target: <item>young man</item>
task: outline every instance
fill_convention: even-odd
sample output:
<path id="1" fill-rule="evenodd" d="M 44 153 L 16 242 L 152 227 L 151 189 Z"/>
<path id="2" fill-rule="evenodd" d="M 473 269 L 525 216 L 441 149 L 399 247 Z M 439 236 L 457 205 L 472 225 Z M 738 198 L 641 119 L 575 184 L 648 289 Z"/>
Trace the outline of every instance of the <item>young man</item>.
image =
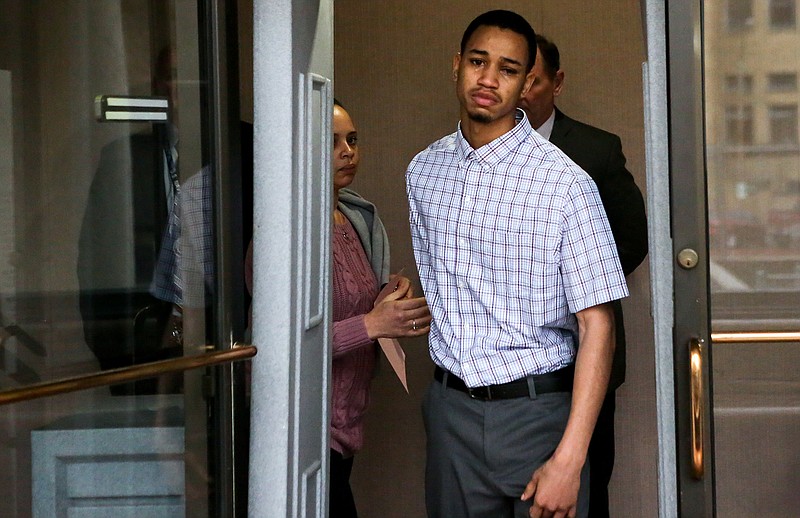
<path id="1" fill-rule="evenodd" d="M 556 108 L 555 103 L 563 88 L 565 73 L 560 67 L 560 55 L 556 44 L 537 34 L 537 56 L 533 70 L 534 81 L 532 86 L 521 100 L 519 106 L 524 109 L 531 125 L 538 133 L 558 147 L 592 177 L 598 188 L 616 244 L 624 274 L 629 275 L 641 264 L 648 252 L 647 223 L 643 197 L 632 176 L 625 166 L 626 161 L 618 136 L 569 118 Z M 601 409 L 588 451 L 590 470 L 590 518 L 609 518 L 608 485 L 613 469 L 615 453 L 614 432 L 615 390 L 623 383 L 625 375 L 625 338 L 621 304 L 616 300 L 613 305 L 615 318 L 616 345 L 608 392 Z"/>
<path id="2" fill-rule="evenodd" d="M 467 27 L 452 69 L 462 113 L 458 131 L 432 144 L 413 159 L 406 174 L 413 245 L 422 284 L 433 318 L 428 346 L 437 368 L 434 382 L 429 387 L 423 406 L 427 437 L 426 501 L 429 517 L 585 516 L 588 503 L 588 471 L 584 466 L 590 437 L 606 390 L 614 343 L 613 314 L 609 302 L 627 296 L 627 289 L 609 227 L 595 185 L 587 175 L 554 146 L 534 132 L 517 103 L 531 86 L 536 47 L 534 31 L 523 17 L 508 11 L 490 11 L 479 16 Z"/>

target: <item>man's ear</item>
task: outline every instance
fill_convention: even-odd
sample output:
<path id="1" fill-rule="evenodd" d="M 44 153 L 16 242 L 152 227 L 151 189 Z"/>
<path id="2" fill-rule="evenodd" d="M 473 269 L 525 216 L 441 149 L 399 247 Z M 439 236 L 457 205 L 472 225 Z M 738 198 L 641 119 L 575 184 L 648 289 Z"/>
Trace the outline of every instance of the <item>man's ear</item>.
<path id="1" fill-rule="evenodd" d="M 561 92 L 564 85 L 565 74 L 564 71 L 559 69 L 555 74 L 554 83 L 554 93 L 553 91 L 554 97 L 559 96 Z"/>
<path id="2" fill-rule="evenodd" d="M 453 63 L 453 67 L 452 73 L 453 77 L 453 81 L 457 81 L 458 73 L 458 69 L 460 65 L 461 56 L 459 51 L 459 53 L 454 54 Z"/>
<path id="3" fill-rule="evenodd" d="M 521 97 L 525 97 L 532 86 L 534 82 L 535 78 L 535 74 L 533 68 L 526 74 L 524 85 L 521 93 Z"/>

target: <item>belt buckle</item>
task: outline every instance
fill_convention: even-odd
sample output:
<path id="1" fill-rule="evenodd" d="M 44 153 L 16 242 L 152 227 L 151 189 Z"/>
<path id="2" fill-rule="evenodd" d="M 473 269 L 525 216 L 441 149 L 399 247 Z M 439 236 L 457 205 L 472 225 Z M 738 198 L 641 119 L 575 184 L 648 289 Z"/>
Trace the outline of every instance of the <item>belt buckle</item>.
<path id="1" fill-rule="evenodd" d="M 491 387 L 487 386 L 481 387 L 468 388 L 467 392 L 470 398 L 475 400 L 479 400 L 488 401 L 492 400 Z"/>

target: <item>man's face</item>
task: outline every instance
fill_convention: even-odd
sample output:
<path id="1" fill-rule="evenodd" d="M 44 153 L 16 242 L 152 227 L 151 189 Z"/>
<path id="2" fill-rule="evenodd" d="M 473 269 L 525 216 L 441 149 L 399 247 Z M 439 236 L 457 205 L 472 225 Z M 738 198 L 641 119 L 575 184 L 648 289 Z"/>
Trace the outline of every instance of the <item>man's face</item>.
<path id="1" fill-rule="evenodd" d="M 537 50 L 537 55 L 533 70 L 534 81 L 532 85 L 526 94 L 522 98 L 519 103 L 519 107 L 525 110 L 530 123 L 535 128 L 540 127 L 550 116 L 553 112 L 555 105 L 555 99 L 560 93 L 563 83 L 564 72 L 560 70 L 556 72 L 555 77 L 551 77 L 547 72 L 545 68 L 541 52 Z"/>
<path id="2" fill-rule="evenodd" d="M 512 31 L 489 26 L 481 26 L 472 35 L 465 45 L 463 55 L 459 54 L 454 57 L 453 74 L 457 81 L 457 94 L 463 114 L 475 122 L 486 124 L 508 117 L 513 117 L 518 102 L 523 92 L 529 85 L 533 77 L 524 70 L 528 61 L 527 41 L 523 36 Z"/>

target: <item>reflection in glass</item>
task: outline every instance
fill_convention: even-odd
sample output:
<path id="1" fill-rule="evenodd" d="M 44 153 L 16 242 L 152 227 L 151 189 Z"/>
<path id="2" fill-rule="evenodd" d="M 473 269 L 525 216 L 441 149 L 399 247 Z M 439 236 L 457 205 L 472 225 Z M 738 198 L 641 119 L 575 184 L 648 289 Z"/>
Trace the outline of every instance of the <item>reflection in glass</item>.
<path id="1" fill-rule="evenodd" d="M 796 5 L 794 1 L 713 0 L 704 2 L 704 84 L 706 159 L 712 332 L 800 331 L 800 153 L 797 75 L 800 71 L 800 34 L 774 30 L 795 26 Z M 797 460 L 800 441 L 800 343 L 721 343 L 711 343 L 717 515 L 732 518 L 756 516 L 788 516 L 796 514 Z"/>
<path id="2" fill-rule="evenodd" d="M 768 90 L 772 92 L 793 92 L 797 90 L 797 73 L 773 73 L 768 75 Z"/>
<path id="3" fill-rule="evenodd" d="M 796 4 L 795 0 L 769 0 L 769 8 L 770 26 L 775 29 L 787 29 L 794 28 L 796 24 Z"/>
<path id="4" fill-rule="evenodd" d="M 797 117 L 798 115 L 797 104 L 780 104 L 768 106 L 768 113 L 770 132 L 770 139 L 772 144 L 783 144 L 790 145 L 798 143 L 798 122 Z"/>
<path id="5" fill-rule="evenodd" d="M 1 0 L 0 11 L 0 245 L 0 389 L 18 388 L 40 381 L 203 352 L 210 340 L 214 274 L 208 153 L 202 125 L 208 103 L 202 101 L 197 4 L 135 0 L 96 2 L 60 2 Z M 143 510 L 161 506 L 158 516 L 210 516 L 213 477 L 209 473 L 209 413 L 202 370 L 3 407 L 0 420 L 0 463 L 5 467 L 0 492 L 0 517 L 61 516 L 49 511 L 50 496 L 65 497 L 64 488 L 53 484 L 69 482 L 70 499 L 57 505 L 81 508 L 81 516 L 143 516 Z M 170 100 L 169 122 L 98 122 L 94 115 L 95 97 L 105 95 L 158 97 Z"/>
<path id="6" fill-rule="evenodd" d="M 747 27 L 753 22 L 753 0 L 728 0 L 727 5 L 727 23 L 729 29 L 734 30 Z"/>

